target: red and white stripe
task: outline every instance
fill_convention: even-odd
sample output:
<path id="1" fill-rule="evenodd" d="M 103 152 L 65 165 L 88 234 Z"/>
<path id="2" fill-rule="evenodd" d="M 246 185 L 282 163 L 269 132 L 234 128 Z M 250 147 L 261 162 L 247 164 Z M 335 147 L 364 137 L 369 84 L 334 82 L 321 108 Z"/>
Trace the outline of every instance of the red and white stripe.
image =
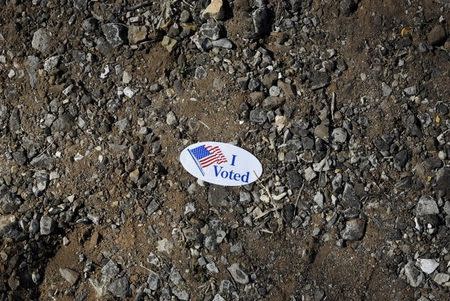
<path id="1" fill-rule="evenodd" d="M 219 164 L 227 162 L 227 160 L 218 146 L 205 146 L 205 147 L 212 155 L 206 157 L 200 160 L 199 161 L 200 164 L 202 168 L 208 167 L 209 166 L 215 163 Z"/>

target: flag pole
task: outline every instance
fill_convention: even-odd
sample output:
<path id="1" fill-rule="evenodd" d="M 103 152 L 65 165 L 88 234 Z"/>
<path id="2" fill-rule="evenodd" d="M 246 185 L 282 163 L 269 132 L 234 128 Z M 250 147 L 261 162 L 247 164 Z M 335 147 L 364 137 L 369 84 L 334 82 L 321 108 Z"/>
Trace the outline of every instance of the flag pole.
<path id="1" fill-rule="evenodd" d="M 204 172 L 203 171 L 199 165 L 197 161 L 191 152 L 191 151 L 189 148 L 188 151 L 191 156 L 199 169 L 202 175 L 205 176 Z"/>

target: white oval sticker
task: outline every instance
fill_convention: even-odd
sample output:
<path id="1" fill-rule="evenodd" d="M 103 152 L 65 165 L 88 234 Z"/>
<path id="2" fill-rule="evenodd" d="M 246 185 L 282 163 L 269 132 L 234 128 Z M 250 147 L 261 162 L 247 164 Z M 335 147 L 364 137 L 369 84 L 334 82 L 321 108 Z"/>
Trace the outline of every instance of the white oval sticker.
<path id="1" fill-rule="evenodd" d="M 239 147 L 230 144 L 218 142 L 207 142 L 198 142 L 187 147 L 180 153 L 180 161 L 184 168 L 192 175 L 206 182 L 224 186 L 237 186 L 246 185 L 255 181 L 262 175 L 262 166 L 259 160 L 249 152 Z"/>

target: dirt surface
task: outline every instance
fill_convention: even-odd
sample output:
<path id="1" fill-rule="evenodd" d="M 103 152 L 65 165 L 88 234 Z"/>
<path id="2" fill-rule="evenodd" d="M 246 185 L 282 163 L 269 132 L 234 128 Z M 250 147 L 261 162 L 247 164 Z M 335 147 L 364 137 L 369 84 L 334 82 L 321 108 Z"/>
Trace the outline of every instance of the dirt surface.
<path id="1" fill-rule="evenodd" d="M 207 21 L 200 16 L 210 1 L 0 1 L 0 300 L 448 300 L 450 284 L 450 198 L 450 109 L 449 3 L 445 1 L 316 1 L 228 1 L 226 18 Z M 185 147 L 200 140 L 233 143 L 251 152 L 261 161 L 264 171 L 259 181 L 244 187 L 223 188 L 199 181 L 185 171 L 177 158 Z M 198 49 L 193 38 L 207 22 L 220 23 L 234 48 Z M 122 24 L 130 32 L 132 26 L 144 26 L 147 37 L 133 44 L 129 35 L 115 48 L 102 26 L 107 24 Z M 270 31 L 259 35 L 254 18 L 257 9 L 271 11 Z M 50 37 L 42 50 L 33 43 L 39 28 L 44 28 Z M 228 270 L 236 262 L 248 280 L 241 282 Z M 438 265 L 429 273 L 420 264 L 420 259 L 430 259 Z M 431 211 L 419 211 L 423 198 L 431 198 Z M 73 283 L 62 275 L 61 269 L 69 269 L 77 275 Z M 354 221 L 362 236 L 344 234 Z M 178 43 L 170 52 L 163 39 L 169 37 Z M 175 31 L 182 24 L 194 29 L 185 34 Z M 148 275 L 158 274 L 158 285 L 153 288 Z M 346 132 L 342 142 L 334 136 L 336 129 Z M 180 21 L 183 10 L 190 13 L 189 22 Z M 321 87 L 316 74 L 330 77 Z M 260 108 L 265 114 L 262 122 L 254 117 Z M 322 124 L 329 130 L 325 137 L 317 131 Z M 111 261 L 117 272 L 104 271 Z M 45 231 L 46 216 L 50 218 L 51 230 Z M 266 104 L 270 95 L 280 103 Z M 56 58 L 57 63 L 51 67 L 48 58 Z M 281 129 L 276 120 L 284 116 Z M 329 168 L 315 166 L 324 161 Z M 133 96 L 123 95 L 129 87 Z M 308 167 L 315 175 L 308 179 Z M 253 89 L 252 80 L 260 81 Z"/>

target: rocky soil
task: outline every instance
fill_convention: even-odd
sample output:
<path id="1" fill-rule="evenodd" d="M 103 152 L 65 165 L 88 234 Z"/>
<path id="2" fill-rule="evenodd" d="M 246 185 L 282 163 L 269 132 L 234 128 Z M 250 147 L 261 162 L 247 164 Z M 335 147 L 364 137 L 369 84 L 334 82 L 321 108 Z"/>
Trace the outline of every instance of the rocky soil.
<path id="1" fill-rule="evenodd" d="M 443 0 L 219 0 L 99 1 L 77 0 L 0 0 L 0 300 L 316 300 L 448 300 L 450 291 L 450 2 Z M 242 187 L 226 188 L 197 181 L 177 161 L 181 150 L 189 144 L 207 140 L 233 143 L 251 152 L 261 160 L 265 172 L 257 183 Z"/>

